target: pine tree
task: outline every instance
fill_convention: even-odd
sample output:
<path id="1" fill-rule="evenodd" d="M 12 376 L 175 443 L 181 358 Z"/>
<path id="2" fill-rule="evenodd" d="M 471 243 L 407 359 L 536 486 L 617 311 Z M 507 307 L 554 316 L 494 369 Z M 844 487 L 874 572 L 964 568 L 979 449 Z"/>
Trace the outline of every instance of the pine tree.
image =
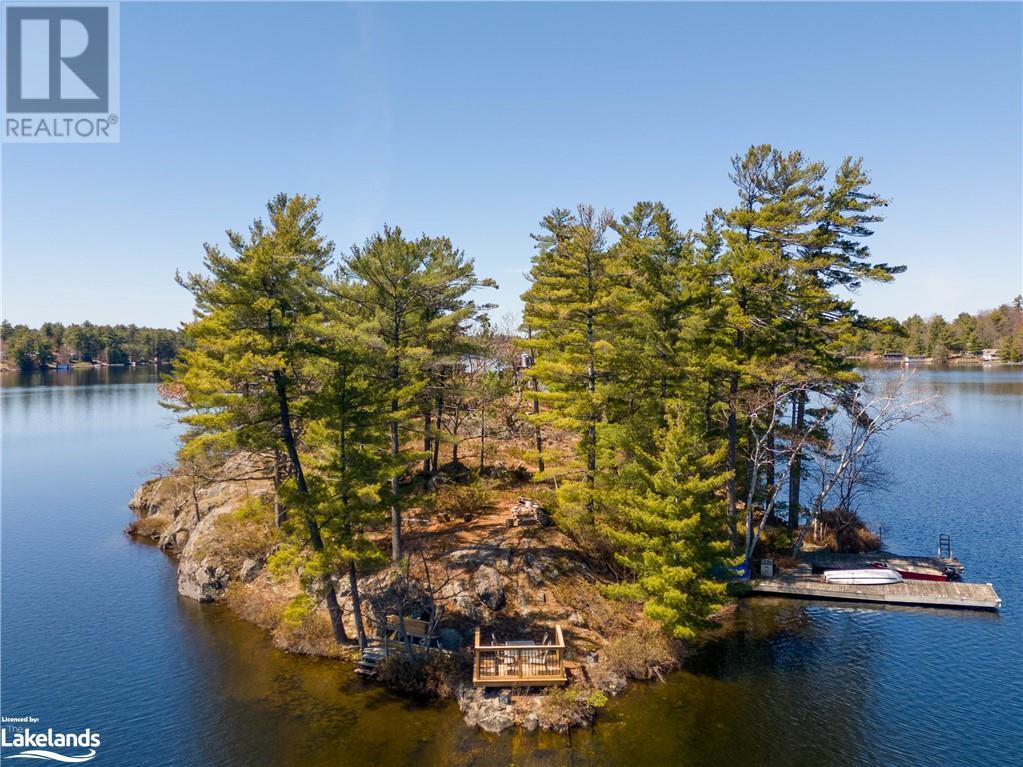
<path id="1" fill-rule="evenodd" d="M 182 453 L 221 452 L 239 448 L 257 452 L 280 447 L 288 458 L 291 477 L 286 488 L 304 527 L 306 540 L 317 558 L 324 552 L 323 521 L 305 472 L 302 439 L 312 386 L 301 372 L 315 343 L 315 331 L 323 312 L 323 274 L 334 248 L 321 234 L 318 199 L 280 194 L 267 203 L 267 223 L 257 218 L 246 235 L 231 231 L 227 232 L 232 254 L 207 244 L 204 262 L 208 275 L 191 274 L 178 280 L 195 296 L 194 318 L 184 329 L 195 348 L 185 351 L 175 374 L 195 412 L 181 417 L 189 427 Z M 336 640 L 347 641 L 340 608 L 331 578 L 320 579 Z"/>
<path id="2" fill-rule="evenodd" d="M 413 462 L 423 458 L 422 453 L 406 449 L 407 442 L 417 432 L 413 423 L 421 414 L 419 404 L 433 358 L 432 347 L 453 334 L 464 334 L 466 327 L 481 311 L 467 294 L 479 287 L 497 287 L 493 281 L 476 277 L 473 263 L 446 238 L 422 237 L 407 241 L 399 228 L 384 227 L 383 232 L 370 237 L 362 247 L 354 246 L 341 265 L 338 275 L 338 294 L 361 323 L 361 331 L 377 355 L 376 378 L 389 403 L 388 427 L 390 452 L 393 463 L 390 485 L 392 560 L 402 558 L 401 503 L 400 487 L 402 475 Z"/>
<path id="3" fill-rule="evenodd" d="M 727 364 L 727 445 L 726 460 L 729 476 L 726 487 L 733 545 L 737 538 L 738 498 L 747 473 L 739 463 L 741 399 L 745 390 L 757 387 L 763 379 L 771 377 L 793 347 L 793 320 L 798 314 L 790 280 L 794 250 L 811 242 L 807 230 L 819 206 L 819 183 L 825 171 L 821 165 L 809 162 L 798 152 L 784 154 L 765 144 L 733 157 L 731 178 L 738 192 L 739 204 L 727 212 L 720 212 L 725 248 L 721 259 L 727 323 L 734 336 Z"/>
<path id="4" fill-rule="evenodd" d="M 607 589 L 612 596 L 644 602 L 644 613 L 661 623 L 676 638 L 688 638 L 725 604 L 725 584 L 714 575 L 728 560 L 729 541 L 726 500 L 718 493 L 728 477 L 722 468 L 727 448 L 721 441 L 707 440 L 698 408 L 674 400 L 668 407 L 668 422 L 649 452 L 637 456 L 637 461 L 625 469 L 628 481 L 611 495 L 617 512 L 605 529 L 616 550 L 615 557 L 635 578 Z"/>
<path id="5" fill-rule="evenodd" d="M 686 354 L 692 333 L 691 325 L 696 293 L 690 284 L 695 254 L 691 238 L 680 232 L 667 209 L 661 203 L 639 202 L 613 226 L 621 238 L 615 248 L 622 273 L 620 303 L 624 308 L 616 354 L 617 405 L 620 412 L 611 416 L 625 423 L 625 442 L 646 441 L 653 431 L 664 426 L 668 401 L 678 396 L 686 374 Z"/>
<path id="6" fill-rule="evenodd" d="M 863 317 L 855 309 L 851 298 L 837 295 L 835 290 L 856 291 L 866 282 L 889 282 L 906 267 L 873 262 L 867 240 L 873 233 L 872 226 L 884 220 L 878 211 L 889 202 L 870 190 L 870 179 L 863 167 L 862 158 L 846 157 L 835 171 L 830 187 L 819 188 L 820 203 L 815 205 L 810 236 L 799 248 L 794 259 L 790 290 L 794 298 L 791 335 L 794 342 L 792 358 L 801 378 L 811 384 L 808 389 L 822 392 L 851 386 L 859 379 L 844 352 L 858 329 L 875 326 L 878 321 Z M 816 422 L 823 411 L 807 409 L 808 392 L 801 388 L 792 405 L 793 416 L 789 425 L 794 441 L 801 443 L 817 428 Z M 789 527 L 795 530 L 801 509 L 802 449 L 792 449 L 789 458 Z"/>
<path id="7" fill-rule="evenodd" d="M 577 518 L 565 523 L 593 525 L 595 512 L 595 492 L 598 473 L 598 453 L 608 446 L 599 433 L 607 423 L 607 401 L 615 335 L 620 309 L 617 303 L 618 281 L 613 257 L 605 238 L 612 218 L 609 212 L 597 214 L 589 206 L 579 206 L 576 216 L 558 208 L 542 220 L 543 234 L 533 236 L 538 245 L 530 274 L 532 284 L 523 296 L 525 324 L 533 331 L 530 346 L 536 350 L 537 357 L 531 372 L 543 389 L 534 395 L 548 407 L 532 418 L 538 423 L 578 435 L 578 462 L 557 469 L 562 481 L 560 497 L 562 511 Z"/>
<path id="8" fill-rule="evenodd" d="M 828 169 L 796 152 L 783 153 L 765 144 L 733 159 L 732 179 L 739 193 L 739 205 L 721 215 L 727 247 L 723 259 L 730 324 L 735 333 L 728 394 L 728 463 L 733 476 L 727 487 L 734 520 L 737 490 L 743 479 L 739 459 L 738 403 L 744 391 L 771 384 L 781 366 L 789 368 L 785 375 L 816 383 L 821 388 L 850 386 L 857 378 L 843 355 L 857 328 L 869 323 L 855 311 L 851 300 L 838 296 L 836 289 L 856 290 L 864 281 L 889 281 L 904 268 L 872 263 L 865 239 L 873 233 L 870 227 L 881 219 L 876 210 L 888 203 L 868 190 L 870 181 L 859 160 L 845 159 L 837 170 L 830 188 L 825 182 Z M 789 466 L 789 525 L 798 524 L 802 450 L 814 428 L 815 412 L 807 406 L 809 387 L 797 387 L 791 403 Z M 767 485 L 773 484 L 773 465 L 767 465 Z M 772 446 L 778 435 L 770 434 Z"/>
<path id="9" fill-rule="evenodd" d="M 377 545 L 366 538 L 365 530 L 387 522 L 382 492 L 395 468 L 387 447 L 387 402 L 372 375 L 375 363 L 374 353 L 340 300 L 325 303 L 325 321 L 317 340 L 316 355 L 308 362 L 308 376 L 320 384 L 308 408 L 309 425 L 306 439 L 311 451 L 314 482 L 310 482 L 312 494 L 316 497 L 326 543 L 322 568 L 327 573 L 347 571 L 353 612 L 360 647 L 365 647 L 366 639 L 358 581 L 358 572 L 375 569 L 388 561 Z"/>

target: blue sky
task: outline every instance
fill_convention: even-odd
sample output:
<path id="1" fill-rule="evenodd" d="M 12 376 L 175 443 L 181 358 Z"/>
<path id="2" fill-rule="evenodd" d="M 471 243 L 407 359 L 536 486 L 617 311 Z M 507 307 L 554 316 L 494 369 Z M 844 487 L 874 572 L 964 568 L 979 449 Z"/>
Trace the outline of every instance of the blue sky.
<path id="1" fill-rule="evenodd" d="M 735 199 L 727 177 L 730 156 L 757 142 L 798 149 L 833 166 L 846 154 L 863 155 L 880 193 L 894 200 L 872 243 L 877 259 L 910 267 L 893 285 L 864 288 L 859 304 L 866 313 L 899 316 L 983 309 L 1011 299 L 1021 288 L 1021 4 L 535 4 L 121 3 L 121 143 L 110 145 L 2 145 L 3 315 L 14 322 L 83 321 L 173 326 L 190 316 L 190 296 L 173 282 L 173 272 L 199 269 L 204 241 L 223 242 L 224 228 L 244 228 L 279 190 L 321 195 L 326 230 L 342 251 L 388 222 L 413 233 L 446 234 L 502 286 L 490 296 L 503 312 L 517 312 L 538 219 L 551 208 L 584 202 L 622 212 L 639 199 L 662 199 L 684 226 L 698 226 L 704 212 Z"/>

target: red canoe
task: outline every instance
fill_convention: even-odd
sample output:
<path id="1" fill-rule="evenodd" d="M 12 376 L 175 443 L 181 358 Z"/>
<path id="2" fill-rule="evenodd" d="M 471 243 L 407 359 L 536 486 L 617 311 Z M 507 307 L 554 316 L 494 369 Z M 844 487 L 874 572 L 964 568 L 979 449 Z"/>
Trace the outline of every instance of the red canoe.
<path id="1" fill-rule="evenodd" d="M 953 580 L 957 577 L 954 571 L 950 567 L 944 573 L 915 571 L 895 568 L 884 562 L 873 562 L 869 565 L 874 568 L 895 569 L 904 580 L 914 580 L 937 581 L 943 582 Z"/>

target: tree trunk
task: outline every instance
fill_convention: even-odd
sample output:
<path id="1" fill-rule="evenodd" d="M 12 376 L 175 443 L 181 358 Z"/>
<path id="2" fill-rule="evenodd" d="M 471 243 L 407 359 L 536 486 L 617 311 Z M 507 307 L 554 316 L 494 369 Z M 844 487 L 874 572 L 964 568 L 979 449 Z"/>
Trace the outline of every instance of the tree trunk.
<path id="1" fill-rule="evenodd" d="M 739 377 L 739 373 L 733 373 L 730 378 L 729 395 L 729 405 L 726 432 L 727 442 L 726 465 L 727 472 L 726 489 L 728 512 L 728 523 L 730 535 L 730 550 L 733 554 L 736 550 L 737 536 L 737 487 L 736 482 L 737 460 L 737 416 Z"/>
<path id="2" fill-rule="evenodd" d="M 596 373 L 595 366 L 593 312 L 587 314 L 587 338 L 589 358 L 587 387 L 590 397 L 589 422 L 587 432 L 587 482 L 588 488 L 587 509 L 592 523 L 594 516 L 594 497 L 596 466 L 597 415 L 594 408 Z"/>
<path id="3" fill-rule="evenodd" d="M 433 468 L 435 472 L 439 470 L 440 450 L 440 437 L 442 425 L 443 399 L 442 393 L 438 392 L 436 399 L 436 412 L 435 423 L 437 436 L 433 439 L 433 452 L 432 456 Z"/>
<path id="4" fill-rule="evenodd" d="M 281 456 L 279 450 L 275 447 L 273 453 L 273 477 L 274 499 L 274 517 L 276 526 L 281 527 L 286 520 L 286 512 L 281 503 L 280 498 L 279 491 L 282 479 L 281 474 Z"/>
<path id="5" fill-rule="evenodd" d="M 543 456 L 543 441 L 541 428 L 539 423 L 535 423 L 535 443 L 537 455 L 538 472 L 545 472 L 545 464 Z M 534 396 L 532 401 L 533 405 L 533 413 L 536 417 L 540 412 L 540 406 L 539 399 Z M 538 392 L 539 384 L 537 377 L 532 377 L 533 392 Z"/>
<path id="6" fill-rule="evenodd" d="M 801 449 L 793 449 L 790 459 L 789 478 L 788 525 L 791 530 L 795 530 L 799 527 L 801 484 Z M 804 391 L 799 391 L 792 403 L 792 425 L 793 439 L 797 440 L 797 445 L 801 444 L 803 431 L 805 424 L 805 411 L 806 395 Z"/>
<path id="7" fill-rule="evenodd" d="M 402 557 L 401 512 L 398 501 L 400 489 L 400 477 L 397 473 L 392 475 L 390 485 L 392 497 L 391 514 L 391 527 L 392 561 L 399 561 Z M 399 454 L 399 440 L 397 420 L 391 420 L 390 427 L 391 455 L 396 458 Z M 399 405 L 395 399 L 392 403 L 392 413 L 396 413 Z"/>
<path id="8" fill-rule="evenodd" d="M 486 416 L 485 401 L 481 408 L 480 444 L 479 474 L 482 476 L 485 466 L 485 442 Z"/>
<path id="9" fill-rule="evenodd" d="M 358 640 L 360 651 L 365 650 L 367 644 L 367 640 L 361 607 L 361 598 L 358 587 L 357 575 L 355 561 L 350 559 L 348 570 L 353 614 Z"/>
<path id="10" fill-rule="evenodd" d="M 750 459 L 746 461 L 747 480 L 745 517 L 746 523 L 745 542 L 746 559 L 751 555 L 754 531 L 754 510 L 756 505 L 759 474 L 758 466 L 754 460 Z M 751 456 L 753 455 L 752 444 L 748 448 Z M 754 438 L 750 435 L 749 443 L 752 443 Z"/>
<path id="11" fill-rule="evenodd" d="M 273 375 L 278 401 L 279 413 L 283 439 L 296 482 L 296 488 L 301 495 L 307 496 L 309 491 L 304 476 L 291 422 L 285 377 L 282 371 L 276 369 Z M 329 576 L 326 578 L 325 597 L 336 641 L 343 644 L 349 641 L 343 625 L 341 611 L 332 581 Z M 304 509 L 303 513 L 312 548 L 317 552 L 323 552 L 324 546 L 318 524 Z"/>
<path id="12" fill-rule="evenodd" d="M 543 454 L 543 442 L 540 424 L 537 422 L 535 425 L 535 443 L 537 454 L 538 470 L 541 474 L 545 469 Z M 532 411 L 534 416 L 538 416 L 540 412 L 540 403 L 538 397 L 534 395 L 539 391 L 539 382 L 536 376 L 531 376 L 532 389 L 534 393 L 532 400 Z M 530 366 L 535 365 L 535 349 L 530 348 L 529 355 Z M 532 328 L 527 328 L 527 337 L 532 339 Z"/>
<path id="13" fill-rule="evenodd" d="M 400 489 L 401 475 L 397 471 L 391 477 L 391 561 L 398 561 L 401 557 L 401 507 L 398 502 L 398 494 Z M 401 370 L 396 357 L 391 364 L 391 385 L 394 389 L 394 398 L 391 402 L 391 456 L 397 458 L 401 450 L 401 445 L 398 440 L 398 382 L 401 375 Z M 396 321 L 395 326 L 395 346 L 400 338 L 400 328 Z"/>
<path id="14" fill-rule="evenodd" d="M 428 404 L 423 412 L 424 425 L 423 450 L 427 454 L 423 461 L 423 473 L 429 475 L 434 469 L 432 466 L 432 434 L 431 430 L 432 420 L 432 413 Z"/>

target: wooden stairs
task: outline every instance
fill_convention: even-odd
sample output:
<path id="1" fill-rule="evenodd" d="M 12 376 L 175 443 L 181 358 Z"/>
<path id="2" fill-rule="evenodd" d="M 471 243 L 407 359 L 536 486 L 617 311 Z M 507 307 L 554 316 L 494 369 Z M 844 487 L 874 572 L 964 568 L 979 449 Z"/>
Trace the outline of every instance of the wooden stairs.
<path id="1" fill-rule="evenodd" d="M 377 674 L 377 667 L 387 654 L 382 642 L 371 640 L 360 654 L 360 658 L 355 668 L 355 673 L 367 678 L 374 678 Z"/>

